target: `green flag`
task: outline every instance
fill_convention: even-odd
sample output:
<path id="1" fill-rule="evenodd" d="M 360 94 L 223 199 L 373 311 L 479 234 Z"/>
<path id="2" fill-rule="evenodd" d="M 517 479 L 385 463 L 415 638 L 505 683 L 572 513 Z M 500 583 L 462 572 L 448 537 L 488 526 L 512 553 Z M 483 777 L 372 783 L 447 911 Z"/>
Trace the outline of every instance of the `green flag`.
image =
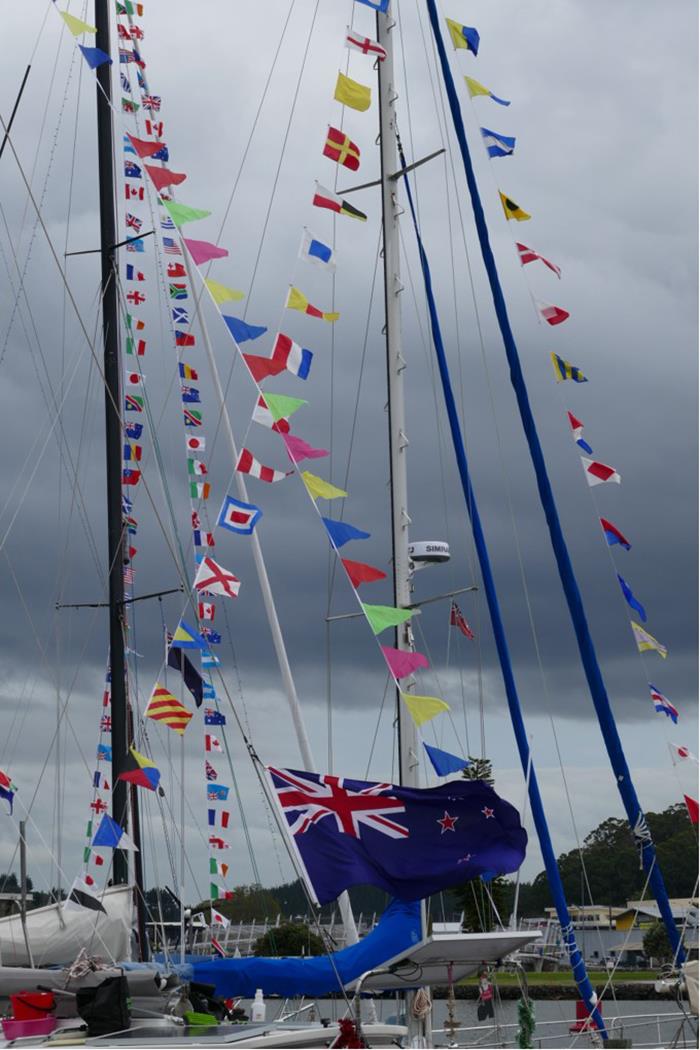
<path id="1" fill-rule="evenodd" d="M 386 629 L 390 627 L 396 626 L 407 621 L 413 615 L 412 610 L 402 609 L 386 606 L 361 603 L 364 612 L 375 635 L 378 635 Z"/>
<path id="2" fill-rule="evenodd" d="M 196 209 L 180 203 L 164 200 L 163 203 L 176 225 L 179 227 L 189 222 L 205 218 L 211 214 L 209 210 Z"/>
<path id="3" fill-rule="evenodd" d="M 275 422 L 286 419 L 308 402 L 302 399 L 280 394 L 272 394 L 265 391 L 264 396 L 265 402 L 270 411 Z"/>

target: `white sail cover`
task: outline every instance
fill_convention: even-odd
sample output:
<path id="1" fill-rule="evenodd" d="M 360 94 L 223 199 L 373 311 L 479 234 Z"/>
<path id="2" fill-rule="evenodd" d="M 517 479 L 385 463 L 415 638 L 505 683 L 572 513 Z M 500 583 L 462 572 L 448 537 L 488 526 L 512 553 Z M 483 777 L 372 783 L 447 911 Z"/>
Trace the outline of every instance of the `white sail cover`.
<path id="1" fill-rule="evenodd" d="M 0 966 L 28 966 L 33 962 L 34 966 L 69 965 L 75 960 L 81 949 L 85 948 L 89 956 L 96 956 L 112 963 L 131 959 L 131 939 L 133 927 L 133 889 L 129 886 L 115 886 L 105 890 L 99 898 L 107 914 L 87 909 L 65 909 L 59 904 L 53 904 L 27 912 L 26 921 L 27 933 L 32 955 L 31 961 L 28 955 L 19 914 L 0 919 Z"/>

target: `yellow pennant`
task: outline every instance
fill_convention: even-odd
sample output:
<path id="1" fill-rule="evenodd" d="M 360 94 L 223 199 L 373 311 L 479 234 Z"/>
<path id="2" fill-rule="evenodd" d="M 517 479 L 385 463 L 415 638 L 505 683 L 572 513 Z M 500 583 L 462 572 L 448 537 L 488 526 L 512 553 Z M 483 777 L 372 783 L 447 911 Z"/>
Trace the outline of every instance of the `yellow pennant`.
<path id="1" fill-rule="evenodd" d="M 442 712 L 450 709 L 449 705 L 445 701 L 435 697 L 426 696 L 422 696 L 401 692 L 401 697 L 406 704 L 413 719 L 416 725 L 419 726 L 430 720 Z"/>
<path id="2" fill-rule="evenodd" d="M 245 298 L 245 294 L 241 291 L 230 288 L 212 279 L 205 279 L 205 283 L 215 302 L 220 305 L 230 301 L 237 301 Z"/>
<path id="3" fill-rule="evenodd" d="M 96 33 L 96 28 L 72 15 L 67 12 L 59 11 L 60 15 L 73 36 L 77 37 L 85 33 Z"/>
<path id="4" fill-rule="evenodd" d="M 524 210 L 499 190 L 499 194 L 504 211 L 507 219 L 514 219 L 518 221 L 523 221 L 531 219 L 531 215 Z"/>
<path id="5" fill-rule="evenodd" d="M 294 309 L 313 317 L 319 318 L 331 323 L 339 320 L 340 314 L 336 312 L 325 312 L 311 304 L 303 292 L 298 287 L 290 287 L 285 305 L 289 309 Z"/>
<path id="6" fill-rule="evenodd" d="M 334 98 L 341 103 L 361 112 L 365 111 L 371 106 L 371 88 L 363 85 L 355 81 L 339 72 L 334 94 Z"/>
<path id="7" fill-rule="evenodd" d="M 347 492 L 327 482 L 308 471 L 301 471 L 301 477 L 310 495 L 315 499 L 319 498 L 329 500 L 345 497 L 347 496 Z"/>

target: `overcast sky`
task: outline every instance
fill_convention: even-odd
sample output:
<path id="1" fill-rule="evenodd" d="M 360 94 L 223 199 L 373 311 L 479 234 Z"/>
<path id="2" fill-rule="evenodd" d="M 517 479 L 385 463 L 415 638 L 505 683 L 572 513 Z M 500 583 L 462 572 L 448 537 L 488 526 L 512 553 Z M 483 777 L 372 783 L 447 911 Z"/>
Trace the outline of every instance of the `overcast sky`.
<path id="1" fill-rule="evenodd" d="M 696 5 L 564 0 L 531 3 L 452 0 L 443 13 L 479 28 L 480 56 L 450 50 L 455 78 L 471 74 L 513 105 L 460 96 L 494 248 L 544 450 L 609 693 L 644 809 L 658 810 L 695 792 L 693 770 L 673 770 L 666 740 L 694 745 L 697 733 Z M 373 188 L 351 198 L 370 218 L 365 225 L 310 207 L 314 180 L 343 189 L 373 179 L 378 173 L 376 83 L 369 59 L 350 55 L 349 74 L 374 90 L 369 112 L 345 111 L 344 127 L 363 152 L 359 173 L 339 172 L 321 153 L 327 124 L 342 120 L 332 87 L 349 54 L 341 45 L 347 22 L 374 36 L 370 9 L 338 0 L 294 0 L 274 0 L 261 4 L 146 0 L 143 50 L 151 92 L 161 95 L 171 168 L 189 175 L 177 198 L 213 214 L 189 230 L 230 249 L 211 275 L 247 293 L 237 315 L 271 330 L 250 349 L 267 354 L 278 326 L 315 353 L 310 380 L 275 379 L 269 388 L 309 400 L 295 419 L 295 431 L 333 454 L 310 468 L 349 491 L 344 517 L 373 535 L 346 555 L 389 569 L 390 546 L 381 272 L 370 303 L 377 258 L 381 201 Z M 5 455 L 0 465 L 2 766 L 32 809 L 30 870 L 39 886 L 54 878 L 49 852 L 56 851 L 56 702 L 68 705 L 61 736 L 63 817 L 62 866 L 69 882 L 79 868 L 99 720 L 107 636 L 104 610 L 55 611 L 55 603 L 104 599 L 105 540 L 102 394 L 91 355 L 10 150 L 0 159 L 0 347 Z M 622 813 L 566 612 L 475 236 L 465 182 L 438 81 L 424 4 L 400 0 L 396 48 L 399 127 L 410 160 L 447 146 L 447 154 L 422 168 L 414 182 L 479 503 L 504 614 L 520 693 L 557 853 L 576 844 L 557 756 L 559 752 L 579 833 Z M 327 663 L 328 553 L 322 529 L 298 480 L 271 486 L 250 479 L 249 495 L 265 512 L 259 530 L 318 769 L 381 778 L 396 777 L 386 676 L 374 639 L 361 620 L 331 626 L 330 706 Z M 6 121 L 27 63 L 33 64 L 12 137 L 57 254 L 98 247 L 94 81 L 49 2 L 30 0 L 3 13 L 8 47 L 0 71 L 0 111 Z M 480 582 L 427 337 L 426 313 L 412 229 L 404 222 L 402 268 L 412 539 L 449 539 L 453 561 L 416 577 L 417 598 Z M 152 238 L 146 255 L 127 257 L 146 272 L 148 352 L 143 362 L 149 405 L 144 474 L 156 511 L 142 485 L 137 492 L 137 594 L 178 586 L 175 535 L 191 572 L 188 488 L 169 309 L 159 292 Z M 479 753 L 479 682 L 484 696 L 486 745 L 499 792 L 521 808 L 524 789 L 482 592 L 460 600 L 478 641 L 453 636 L 447 665 L 449 603 L 427 605 L 417 624 L 417 647 L 432 659 L 419 690 L 448 699 L 454 715 L 429 725 L 424 739 L 461 753 Z M 300 762 L 247 539 L 217 534 L 216 558 L 242 579 L 241 598 L 216 614 L 226 686 L 262 760 L 294 766 Z M 275 883 L 292 876 L 235 726 L 227 734 L 261 880 Z M 189 893 L 204 895 L 207 879 L 202 734 L 193 724 L 185 738 Z M 144 705 L 161 666 L 162 619 L 173 628 L 184 604 L 177 596 L 136 609 L 132 687 Z M 232 465 L 196 325 L 198 344 L 185 358 L 200 371 L 213 518 L 231 484 Z M 602 513 L 628 535 L 633 550 L 613 549 L 616 564 L 648 611 L 648 630 L 669 648 L 669 658 L 639 658 L 598 518 Z M 233 371 L 227 400 L 237 439 L 267 465 L 285 466 L 277 436 L 249 423 L 254 390 L 239 364 Z M 588 490 L 566 420 L 567 408 L 581 419 L 595 456 L 619 470 L 623 484 Z M 99 271 L 95 255 L 69 259 L 67 277 L 90 337 L 96 332 Z M 179 820 L 179 740 L 151 725 L 149 735 L 166 787 L 168 814 Z M 144 806 L 148 883 L 173 881 L 163 853 L 161 820 L 150 796 Z M 303 225 L 338 247 L 337 281 L 296 259 Z M 336 327 L 282 309 L 292 279 L 321 307 L 341 311 Z M 237 811 L 230 858 L 233 884 L 251 881 L 255 874 Z M 479 140 L 478 124 L 518 138 L 514 157 L 489 161 Z M 231 373 L 232 346 L 215 311 L 205 314 L 223 376 Z M 549 361 L 552 350 L 583 369 L 589 383 L 555 385 Z M 515 237 L 562 266 L 562 280 L 537 263 L 522 271 L 513 246 Z M 652 680 L 682 711 L 678 728 L 653 712 L 646 682 Z M 538 323 L 531 297 L 569 309 L 571 320 L 555 329 Z M 528 224 L 505 223 L 498 199 L 498 186 L 534 216 Z M 353 611 L 352 593 L 340 575 L 331 596 L 332 613 Z M 0 842 L 0 864 L 10 863 L 16 832 L 8 818 Z M 364 600 L 391 603 L 389 585 L 364 587 Z M 543 866 L 533 833 L 525 875 Z M 283 28 L 285 38 L 258 118 L 257 113 Z M 27 292 L 14 308 L 20 272 Z"/>

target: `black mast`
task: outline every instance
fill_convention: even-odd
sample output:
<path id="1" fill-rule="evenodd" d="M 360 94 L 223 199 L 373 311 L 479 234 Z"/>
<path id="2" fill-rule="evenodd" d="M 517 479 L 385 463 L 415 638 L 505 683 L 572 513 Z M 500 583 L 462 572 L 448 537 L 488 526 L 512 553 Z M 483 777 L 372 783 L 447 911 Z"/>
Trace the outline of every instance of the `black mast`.
<path id="1" fill-rule="evenodd" d="M 125 667 L 125 613 L 123 576 L 124 556 L 122 497 L 122 477 L 121 362 L 118 320 L 117 257 L 116 250 L 117 236 L 114 182 L 110 63 L 105 62 L 97 68 L 97 111 L 99 188 L 102 274 L 101 279 L 104 355 L 106 440 L 109 597 L 109 623 L 112 723 L 112 810 L 114 819 L 123 827 L 128 826 L 128 783 L 119 780 L 132 738 L 129 725 Z M 140 954 L 144 960 L 148 955 L 145 927 L 137 795 L 134 790 L 132 802 L 132 836 L 137 847 L 136 883 Z M 110 5 L 108 0 L 95 0 L 96 47 L 110 55 Z M 128 860 L 125 851 L 115 849 L 113 857 L 113 882 L 126 885 L 129 880 Z"/>

